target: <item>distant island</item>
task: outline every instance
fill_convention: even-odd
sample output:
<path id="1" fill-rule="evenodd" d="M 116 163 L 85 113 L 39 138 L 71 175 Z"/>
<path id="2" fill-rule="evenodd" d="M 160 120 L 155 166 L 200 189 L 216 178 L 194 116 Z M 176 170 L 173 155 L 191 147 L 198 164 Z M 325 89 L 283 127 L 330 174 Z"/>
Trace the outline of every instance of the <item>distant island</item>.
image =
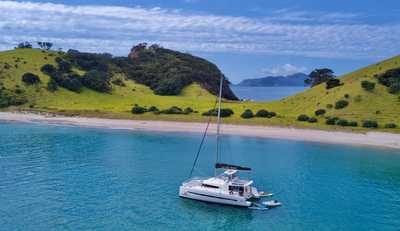
<path id="1" fill-rule="evenodd" d="M 296 73 L 291 75 L 283 76 L 270 76 L 259 78 L 246 79 L 240 82 L 237 86 L 256 87 L 263 87 L 284 86 L 306 86 L 305 81 L 308 77 L 306 74 L 302 73 Z"/>

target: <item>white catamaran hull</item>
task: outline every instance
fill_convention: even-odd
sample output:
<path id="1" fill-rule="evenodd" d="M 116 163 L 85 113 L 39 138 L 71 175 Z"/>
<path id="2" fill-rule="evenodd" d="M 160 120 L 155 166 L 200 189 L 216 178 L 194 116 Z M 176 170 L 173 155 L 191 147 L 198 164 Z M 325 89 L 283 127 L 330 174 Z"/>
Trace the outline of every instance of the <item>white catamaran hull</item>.
<path id="1" fill-rule="evenodd" d="M 181 185 L 179 192 L 179 196 L 182 197 L 191 199 L 196 200 L 213 203 L 223 204 L 237 206 L 248 207 L 252 205 L 253 204 L 242 197 L 228 195 L 220 193 L 205 192 L 200 190 L 189 190 L 185 187 Z"/>

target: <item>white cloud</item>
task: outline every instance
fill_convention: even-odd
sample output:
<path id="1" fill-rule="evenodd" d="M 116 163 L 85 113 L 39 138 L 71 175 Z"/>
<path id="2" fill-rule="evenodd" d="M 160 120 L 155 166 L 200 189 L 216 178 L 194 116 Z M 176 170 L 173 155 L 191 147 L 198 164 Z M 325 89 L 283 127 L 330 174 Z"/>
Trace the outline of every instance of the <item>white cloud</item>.
<path id="1" fill-rule="evenodd" d="M 340 18 L 354 18 L 350 15 L 344 16 L 339 13 L 331 13 L 334 23 L 327 24 L 317 20 L 310 22 L 310 16 L 300 12 L 282 11 L 262 19 L 253 18 L 199 14 L 187 14 L 179 10 L 167 10 L 159 8 L 125 7 L 94 5 L 85 5 L 71 6 L 59 4 L 6 1 L 0 1 L 0 49 L 10 48 L 20 41 L 27 41 L 47 40 L 54 42 L 58 47 L 73 48 L 90 51 L 110 52 L 119 55 L 125 55 L 133 44 L 143 41 L 151 43 L 157 43 L 168 48 L 194 52 L 198 51 L 209 52 L 240 52 L 259 53 L 277 55 L 295 55 L 307 57 L 349 58 L 382 57 L 396 54 L 400 45 L 400 25 L 375 25 L 335 22 Z M 282 20 L 278 19 L 281 13 Z"/>
<path id="2" fill-rule="evenodd" d="M 314 11 L 312 12 L 302 11 L 298 11 L 287 8 L 283 8 L 285 9 L 274 10 L 269 18 L 274 21 L 285 22 L 296 22 L 311 23 L 309 22 L 318 23 L 325 23 L 329 24 L 340 23 L 357 23 L 356 19 L 362 18 L 362 15 L 356 13 L 340 12 L 330 12 L 330 13 Z"/>
<path id="3" fill-rule="evenodd" d="M 283 65 L 271 67 L 272 68 L 265 68 L 261 70 L 262 74 L 270 76 L 284 76 L 291 75 L 297 73 L 303 73 L 307 71 L 307 68 L 302 66 L 297 66 L 290 64 L 283 64 Z"/>

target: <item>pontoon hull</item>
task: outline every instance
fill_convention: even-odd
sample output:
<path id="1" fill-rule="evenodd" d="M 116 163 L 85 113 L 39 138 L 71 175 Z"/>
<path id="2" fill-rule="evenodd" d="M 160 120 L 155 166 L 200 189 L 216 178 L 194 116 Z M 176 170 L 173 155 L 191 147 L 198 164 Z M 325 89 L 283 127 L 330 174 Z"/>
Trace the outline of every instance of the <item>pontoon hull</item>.
<path id="1" fill-rule="evenodd" d="M 181 185 L 180 189 L 179 194 L 180 197 L 207 202 L 214 203 L 229 205 L 236 206 L 247 207 L 251 206 L 252 203 L 241 197 L 227 195 L 216 193 L 204 192 L 193 190 L 189 190 Z"/>

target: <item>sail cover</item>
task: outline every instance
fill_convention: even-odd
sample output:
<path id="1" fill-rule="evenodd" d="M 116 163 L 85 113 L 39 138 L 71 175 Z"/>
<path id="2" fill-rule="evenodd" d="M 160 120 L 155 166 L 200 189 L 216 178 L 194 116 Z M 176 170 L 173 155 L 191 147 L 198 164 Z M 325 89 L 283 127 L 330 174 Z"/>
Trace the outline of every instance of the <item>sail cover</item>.
<path id="1" fill-rule="evenodd" d="M 225 169 L 231 169 L 243 171 L 251 171 L 251 168 L 247 167 L 245 167 L 234 165 L 222 163 L 216 163 L 215 166 L 216 169 L 222 168 Z"/>

